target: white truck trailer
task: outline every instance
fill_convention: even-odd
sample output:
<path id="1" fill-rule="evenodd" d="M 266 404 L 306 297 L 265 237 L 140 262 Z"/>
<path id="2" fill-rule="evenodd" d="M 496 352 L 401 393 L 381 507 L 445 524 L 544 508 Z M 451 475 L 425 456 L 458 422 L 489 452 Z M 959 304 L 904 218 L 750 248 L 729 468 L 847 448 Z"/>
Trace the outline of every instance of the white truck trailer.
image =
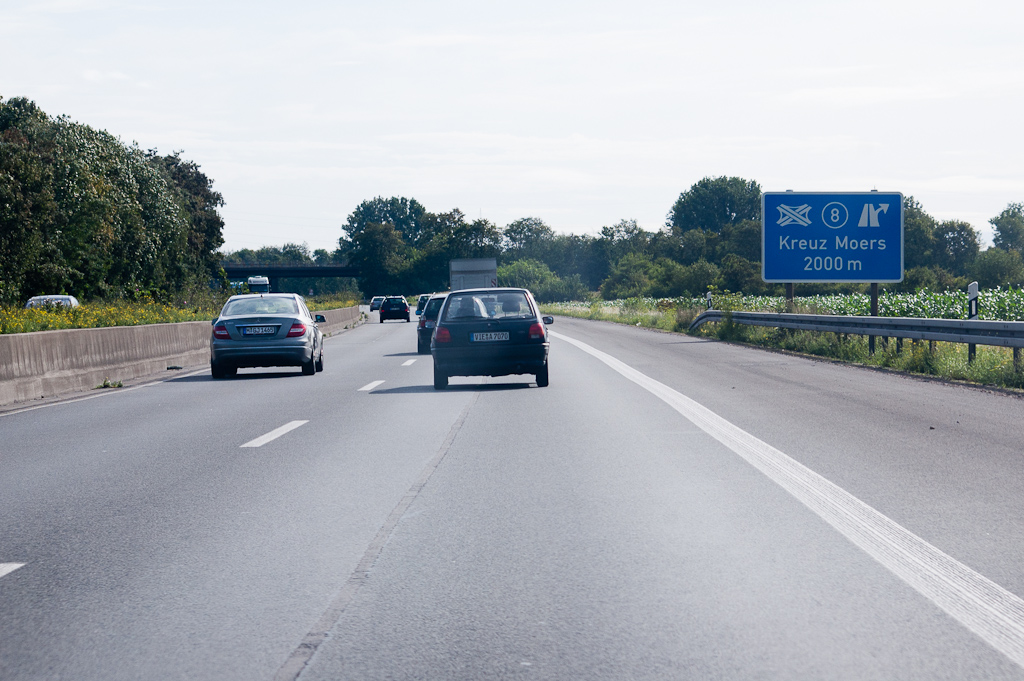
<path id="1" fill-rule="evenodd" d="M 497 286 L 497 275 L 496 258 L 481 258 L 479 259 L 456 259 L 450 261 L 450 286 L 452 291 L 464 289 L 493 287 Z"/>

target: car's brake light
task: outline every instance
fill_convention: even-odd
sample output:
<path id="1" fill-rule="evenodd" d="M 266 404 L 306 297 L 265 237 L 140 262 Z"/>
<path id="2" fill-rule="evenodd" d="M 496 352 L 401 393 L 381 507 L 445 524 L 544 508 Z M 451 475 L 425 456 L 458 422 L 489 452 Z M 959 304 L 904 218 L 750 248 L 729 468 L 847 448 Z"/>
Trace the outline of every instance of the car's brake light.
<path id="1" fill-rule="evenodd" d="M 538 339 L 542 340 L 545 339 L 546 332 L 545 331 L 545 327 L 539 323 L 535 323 L 530 326 L 529 333 L 530 338 L 535 340 Z"/>
<path id="2" fill-rule="evenodd" d="M 300 337 L 306 334 L 306 326 L 300 323 L 294 323 L 291 327 L 287 335 L 288 338 L 296 337 Z"/>
<path id="3" fill-rule="evenodd" d="M 225 325 L 218 325 L 214 327 L 213 332 L 214 337 L 218 339 L 230 339 L 229 334 Z"/>
<path id="4" fill-rule="evenodd" d="M 426 320 L 421 316 L 418 322 L 418 328 L 421 328 L 419 329 L 425 328 Z"/>
<path id="5" fill-rule="evenodd" d="M 435 328 L 434 341 L 438 343 L 446 343 L 451 342 L 451 337 L 450 333 L 448 329 L 444 327 L 439 326 Z"/>

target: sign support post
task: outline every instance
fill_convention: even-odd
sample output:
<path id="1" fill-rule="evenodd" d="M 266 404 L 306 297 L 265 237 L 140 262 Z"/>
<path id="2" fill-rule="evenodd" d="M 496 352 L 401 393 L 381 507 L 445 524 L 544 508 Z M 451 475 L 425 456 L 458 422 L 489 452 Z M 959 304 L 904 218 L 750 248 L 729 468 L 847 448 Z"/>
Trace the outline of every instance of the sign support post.
<path id="1" fill-rule="evenodd" d="M 871 305 L 870 310 L 871 316 L 878 316 L 878 282 L 874 282 L 870 284 Z M 875 351 L 875 336 L 871 335 L 869 338 L 869 355 L 874 355 Z"/>

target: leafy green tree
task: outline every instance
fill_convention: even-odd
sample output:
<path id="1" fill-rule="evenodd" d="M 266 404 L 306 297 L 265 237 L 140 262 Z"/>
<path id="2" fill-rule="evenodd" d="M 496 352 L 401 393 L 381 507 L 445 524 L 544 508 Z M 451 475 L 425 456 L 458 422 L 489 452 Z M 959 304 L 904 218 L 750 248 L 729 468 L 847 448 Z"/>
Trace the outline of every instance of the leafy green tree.
<path id="1" fill-rule="evenodd" d="M 724 259 L 730 254 L 736 255 L 754 263 L 759 263 L 761 259 L 761 233 L 762 227 L 760 221 L 750 220 L 741 220 L 723 225 L 716 247 L 719 256 L 717 260 L 724 265 Z"/>
<path id="2" fill-rule="evenodd" d="M 767 287 L 761 278 L 761 269 L 759 264 L 734 253 L 729 253 L 722 259 L 720 281 L 722 288 L 729 291 L 740 292 L 750 295 L 755 295 L 764 293 Z"/>
<path id="3" fill-rule="evenodd" d="M 429 239 L 430 235 L 424 233 L 423 221 L 427 213 L 425 209 L 417 200 L 400 197 L 388 198 L 379 197 L 360 203 L 347 218 L 344 230 L 348 239 L 353 239 L 366 226 L 372 224 L 392 224 L 407 245 L 419 246 L 422 240 Z"/>
<path id="4" fill-rule="evenodd" d="M 168 156 L 159 156 L 154 148 L 147 152 L 148 160 L 157 167 L 169 185 L 177 191 L 179 200 L 189 220 L 189 226 L 186 239 L 188 261 L 195 270 L 215 275 L 219 268 L 219 249 L 224 243 L 223 234 L 224 222 L 217 209 L 224 205 L 223 195 L 213 189 L 213 180 L 203 173 L 196 163 L 182 159 L 178 150 Z"/>
<path id="5" fill-rule="evenodd" d="M 530 259 L 541 259 L 555 237 L 553 230 L 539 218 L 527 217 L 514 221 L 506 226 L 503 231 L 502 247 L 504 256 L 509 260 Z"/>
<path id="6" fill-rule="evenodd" d="M 396 293 L 402 290 L 409 261 L 409 251 L 399 231 L 392 224 L 368 223 L 352 239 L 352 247 L 349 255 L 350 263 L 360 271 L 360 289 L 367 295 L 378 295 Z"/>
<path id="7" fill-rule="evenodd" d="M 456 224 L 456 228 L 449 243 L 454 247 L 450 250 L 454 258 L 481 258 L 496 257 L 501 253 L 502 235 L 501 230 L 493 223 L 485 219 L 478 219 L 468 223 L 462 221 Z"/>
<path id="8" fill-rule="evenodd" d="M 54 219 L 56 206 L 53 198 L 51 169 L 29 149 L 29 141 L 17 128 L 9 128 L 0 133 L 0 305 L 14 305 L 20 302 L 27 275 L 37 266 L 44 251 L 43 237 Z"/>
<path id="9" fill-rule="evenodd" d="M 652 285 L 654 265 L 650 258 L 641 253 L 635 252 L 628 252 L 613 267 L 609 276 L 601 285 L 600 292 L 604 299 L 609 300 L 642 296 L 647 295 Z"/>
<path id="10" fill-rule="evenodd" d="M 574 275 L 564 280 L 557 276 L 542 261 L 523 259 L 498 267 L 498 285 L 528 288 L 540 302 L 550 302 L 568 300 L 585 300 L 588 296 L 588 291 L 583 285 L 578 275 Z"/>
<path id="11" fill-rule="evenodd" d="M 989 221 L 994 226 L 994 235 L 993 242 L 996 247 L 1005 250 L 1011 250 L 1024 253 L 1024 203 L 1011 203 L 999 215 Z"/>
<path id="12" fill-rule="evenodd" d="M 497 257 L 501 250 L 501 231 L 492 223 L 483 219 L 467 222 L 461 210 L 454 209 L 446 213 L 425 213 L 422 219 L 424 240 L 428 234 L 430 239 L 421 241 L 421 246 L 410 254 L 411 261 L 407 273 L 407 285 L 420 290 L 439 290 L 447 287 L 449 276 L 449 263 L 451 259 Z"/>
<path id="13" fill-rule="evenodd" d="M 111 134 L 60 117 L 50 118 L 28 99 L 18 98 L 0 102 L 0 163 L 10 168 L 0 175 L 0 194 L 11 198 L 6 210 L 23 216 L 5 225 L 6 242 L 17 240 L 25 245 L 10 255 L 12 265 L 4 273 L 4 298 L 65 291 L 80 297 L 153 295 L 166 297 L 201 280 L 205 284 L 215 270 L 217 241 L 204 237 L 216 231 L 207 229 L 202 239 L 190 239 L 191 223 L 184 191 L 176 186 L 172 170 L 156 163 L 135 145 L 127 146 Z M 9 280 L 12 268 L 17 269 L 16 280 Z"/>
<path id="14" fill-rule="evenodd" d="M 688 294 L 692 296 L 699 296 L 705 293 L 713 286 L 719 284 L 721 272 L 717 266 L 705 260 L 700 260 L 685 267 L 685 273 L 681 283 L 682 287 L 681 294 Z"/>
<path id="15" fill-rule="evenodd" d="M 1019 286 L 1024 284 L 1024 262 L 1019 251 L 1013 250 L 1004 250 L 1000 248 L 989 248 L 978 255 L 973 264 L 971 271 L 981 288 L 993 288 L 997 286 Z"/>
<path id="16" fill-rule="evenodd" d="M 937 266 L 957 274 L 965 274 L 980 252 L 980 242 L 978 232 L 967 222 L 951 220 L 939 223 L 933 231 L 934 239 L 934 261 Z"/>
<path id="17" fill-rule="evenodd" d="M 904 219 L 904 265 L 907 269 L 932 265 L 934 261 L 935 238 L 934 233 L 937 223 L 912 196 L 906 196 L 903 201 Z"/>
<path id="18" fill-rule="evenodd" d="M 685 284 L 688 267 L 668 258 L 659 258 L 654 263 L 651 275 L 651 285 L 648 292 L 652 297 L 677 297 L 688 293 Z"/>
<path id="19" fill-rule="evenodd" d="M 717 241 L 717 234 L 706 232 L 703 229 L 697 228 L 684 232 L 680 238 L 682 255 L 680 262 L 688 265 L 707 258 L 709 251 L 715 250 L 713 246 Z M 709 250 L 709 240 L 712 244 L 712 248 Z"/>
<path id="20" fill-rule="evenodd" d="M 624 219 L 611 226 L 606 226 L 602 228 L 596 245 L 607 261 L 610 267 L 618 263 L 626 256 L 632 254 L 642 255 L 650 261 L 649 247 L 651 235 L 640 227 L 635 219 Z"/>
<path id="21" fill-rule="evenodd" d="M 562 277 L 578 275 L 589 290 L 596 291 L 610 270 L 610 265 L 598 239 L 590 235 L 558 234 L 552 240 L 543 260 L 556 274 Z"/>
<path id="22" fill-rule="evenodd" d="M 736 177 L 721 176 L 715 178 L 705 177 L 679 196 L 668 215 L 666 225 L 678 236 L 694 229 L 701 229 L 707 232 L 720 233 L 725 225 L 748 220 L 761 222 L 761 188 L 757 182 Z"/>
<path id="23" fill-rule="evenodd" d="M 922 291 L 934 291 L 939 290 L 939 279 L 937 275 L 936 268 L 920 266 L 905 270 L 903 281 L 890 285 L 889 290 L 896 292 L 903 292 L 910 293 Z"/>

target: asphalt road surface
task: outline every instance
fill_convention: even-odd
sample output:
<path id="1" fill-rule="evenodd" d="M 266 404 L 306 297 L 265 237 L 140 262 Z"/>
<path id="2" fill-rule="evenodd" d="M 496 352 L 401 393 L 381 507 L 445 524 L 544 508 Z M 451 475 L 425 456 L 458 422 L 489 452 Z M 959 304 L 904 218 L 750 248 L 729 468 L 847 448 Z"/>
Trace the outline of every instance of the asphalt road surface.
<path id="1" fill-rule="evenodd" d="M 433 390 L 430 357 L 416 354 L 414 323 L 367 324 L 326 341 L 325 372 L 308 378 L 295 370 L 242 370 L 235 380 L 213 381 L 206 372 L 0 416 L 0 679 L 139 679 L 1024 679 L 1024 465 L 1024 403 L 1012 396 L 623 326 L 558 318 L 552 328 L 551 386 L 538 389 L 532 377 L 454 378 L 448 391 Z"/>

